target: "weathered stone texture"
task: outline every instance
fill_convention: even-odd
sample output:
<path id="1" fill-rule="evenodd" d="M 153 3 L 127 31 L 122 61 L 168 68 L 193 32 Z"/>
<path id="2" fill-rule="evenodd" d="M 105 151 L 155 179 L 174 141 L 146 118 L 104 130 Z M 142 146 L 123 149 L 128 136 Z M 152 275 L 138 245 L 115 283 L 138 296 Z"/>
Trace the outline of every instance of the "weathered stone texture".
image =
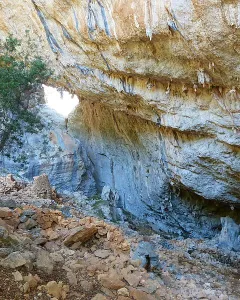
<path id="1" fill-rule="evenodd" d="M 142 205 L 151 206 L 157 211 L 166 209 L 164 201 L 169 201 L 169 190 L 185 189 L 205 198 L 234 204 L 239 202 L 240 161 L 239 156 L 240 137 L 239 64 L 239 1 L 191 1 L 117 0 L 87 1 L 37 0 L 13 1 L 8 0 L 1 4 L 1 17 L 0 32 L 5 35 L 11 32 L 21 36 L 28 27 L 32 37 L 42 37 L 41 52 L 62 76 L 59 83 L 78 94 L 82 103 L 71 122 L 77 137 L 86 145 L 95 168 L 95 177 L 99 187 L 107 185 L 119 192 L 124 207 L 138 210 Z"/>

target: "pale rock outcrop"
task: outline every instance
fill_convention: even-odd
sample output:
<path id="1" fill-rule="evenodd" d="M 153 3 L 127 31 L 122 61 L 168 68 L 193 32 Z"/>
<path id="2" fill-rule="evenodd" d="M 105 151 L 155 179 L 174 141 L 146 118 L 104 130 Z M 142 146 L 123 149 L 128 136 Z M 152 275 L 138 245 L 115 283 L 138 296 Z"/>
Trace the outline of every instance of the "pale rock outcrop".
<path id="1" fill-rule="evenodd" d="M 232 204 L 239 204 L 240 161 L 239 156 L 240 137 L 239 132 L 240 120 L 239 81 L 239 47 L 238 42 L 240 31 L 238 0 L 224 1 L 165 0 L 161 1 L 149 0 L 105 0 L 99 1 L 25 0 L 9 1 L 0 4 L 1 12 L 0 33 L 5 36 L 10 32 L 22 37 L 25 33 L 25 29 L 29 29 L 31 36 L 41 48 L 41 52 L 62 76 L 58 83 L 81 96 L 81 104 L 70 122 L 75 134 L 85 146 L 94 166 L 94 175 L 99 189 L 106 185 L 118 191 L 123 203 L 123 208 L 143 218 L 153 221 L 172 209 L 178 192 L 189 191 L 204 198 Z M 176 212 L 186 218 L 190 212 L 182 209 L 182 203 L 175 203 Z M 188 232 L 192 230 L 189 224 Z"/>

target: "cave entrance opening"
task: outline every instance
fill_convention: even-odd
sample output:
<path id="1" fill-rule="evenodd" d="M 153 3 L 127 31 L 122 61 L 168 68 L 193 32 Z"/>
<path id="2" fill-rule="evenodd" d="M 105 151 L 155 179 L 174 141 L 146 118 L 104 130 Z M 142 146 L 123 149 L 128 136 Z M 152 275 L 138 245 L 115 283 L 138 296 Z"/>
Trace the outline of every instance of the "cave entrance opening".
<path id="1" fill-rule="evenodd" d="M 79 100 L 77 96 L 69 93 L 69 92 L 54 87 L 43 85 L 44 92 L 45 96 L 45 100 L 47 105 L 58 113 L 67 118 L 69 114 L 73 111 L 78 104 Z"/>

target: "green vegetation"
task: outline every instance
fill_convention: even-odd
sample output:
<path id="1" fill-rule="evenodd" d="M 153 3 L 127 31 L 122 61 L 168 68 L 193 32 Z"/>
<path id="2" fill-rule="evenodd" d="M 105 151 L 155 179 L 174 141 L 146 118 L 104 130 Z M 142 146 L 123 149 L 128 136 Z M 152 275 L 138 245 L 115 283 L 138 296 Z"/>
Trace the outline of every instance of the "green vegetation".
<path id="1" fill-rule="evenodd" d="M 47 66 L 41 57 L 35 57 L 31 54 L 35 51 L 30 47 L 27 53 L 21 52 L 21 41 L 15 38 L 11 34 L 5 41 L 0 44 L 0 152 L 3 153 L 7 145 L 11 145 L 17 142 L 19 145 L 21 142 L 21 137 L 24 131 L 33 133 L 38 131 L 41 127 L 41 121 L 33 112 L 29 110 L 29 97 L 37 88 L 41 84 L 46 83 L 53 73 Z"/>

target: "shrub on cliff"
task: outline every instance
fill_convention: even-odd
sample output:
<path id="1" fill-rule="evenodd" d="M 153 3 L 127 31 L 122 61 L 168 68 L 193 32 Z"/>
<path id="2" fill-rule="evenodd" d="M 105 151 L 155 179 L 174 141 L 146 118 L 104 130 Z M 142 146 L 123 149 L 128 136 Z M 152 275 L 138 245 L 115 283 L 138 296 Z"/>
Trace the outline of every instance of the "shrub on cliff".
<path id="1" fill-rule="evenodd" d="M 38 117 L 33 112 L 29 110 L 28 103 L 26 100 L 26 95 L 29 95 L 36 90 L 36 87 L 46 82 L 52 74 L 52 72 L 41 57 L 33 57 L 28 53 L 23 55 L 19 50 L 21 46 L 21 41 L 15 38 L 11 34 L 5 41 L 0 44 L 0 152 L 3 152 L 7 144 L 12 144 L 17 141 L 19 144 L 20 138 L 24 131 L 31 132 L 35 132 L 41 127 L 41 123 Z M 34 49 L 28 49 L 32 51 Z"/>

